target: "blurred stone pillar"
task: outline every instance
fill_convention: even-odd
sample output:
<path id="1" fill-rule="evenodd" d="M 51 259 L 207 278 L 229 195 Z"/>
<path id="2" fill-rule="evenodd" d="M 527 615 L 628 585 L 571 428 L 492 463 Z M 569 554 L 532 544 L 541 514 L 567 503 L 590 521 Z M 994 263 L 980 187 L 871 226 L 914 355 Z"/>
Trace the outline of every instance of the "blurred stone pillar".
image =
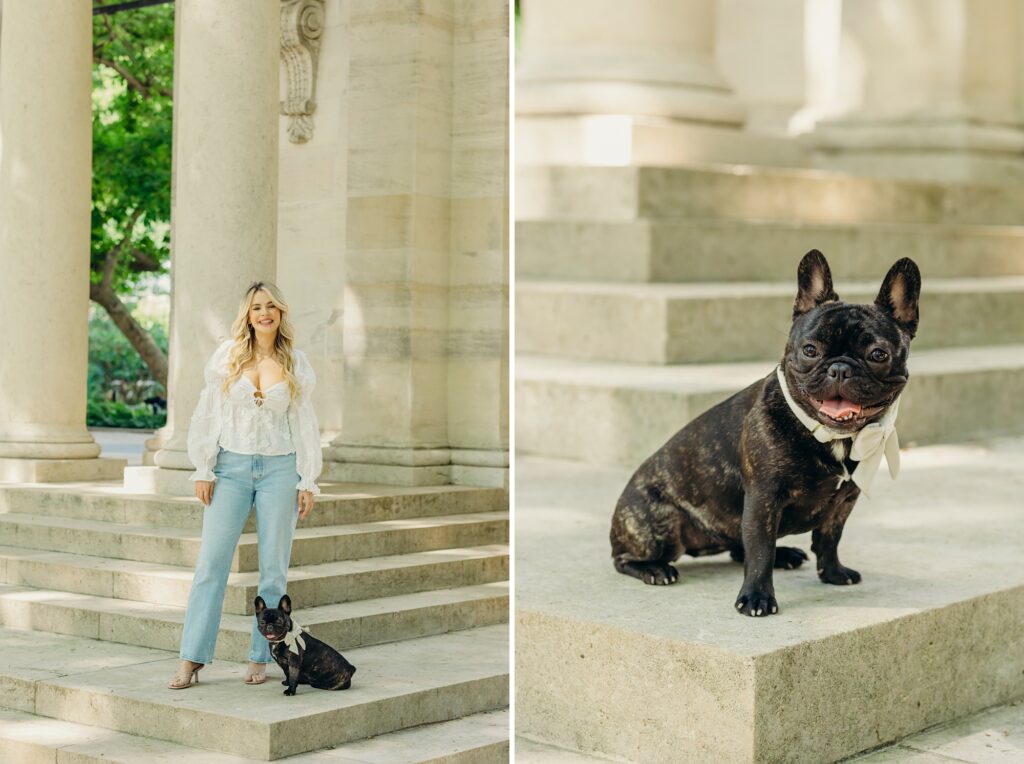
<path id="1" fill-rule="evenodd" d="M 816 165 L 831 169 L 929 179 L 995 182 L 1024 182 L 1024 133 L 1021 109 L 1024 8 L 1014 0 L 861 0 L 843 3 L 839 86 L 844 92 L 844 113 L 819 123 L 813 137 Z"/>
<path id="2" fill-rule="evenodd" d="M 91 7 L 77 0 L 5 0 L 0 57 L 0 301 L 6 320 L 0 341 L 0 481 L 52 481 L 120 478 L 125 460 L 97 459 L 101 449 L 85 426 L 87 390 L 91 168 Z"/>
<path id="3" fill-rule="evenodd" d="M 405 2 L 383 6 L 375 0 L 355 0 L 350 4 L 348 201 L 342 323 L 345 365 L 343 375 L 341 432 L 325 451 L 325 477 L 336 480 L 401 484 L 447 484 L 450 480 L 450 453 L 448 447 L 448 379 L 447 358 L 452 116 L 453 0 L 431 3 Z"/>
<path id="4" fill-rule="evenodd" d="M 124 481 L 130 490 L 191 495 L 193 488 L 187 477 L 194 468 L 185 452 L 188 426 L 203 383 L 203 368 L 211 352 L 227 336 L 245 288 L 256 279 L 274 279 L 277 237 L 280 22 L 280 3 L 245 0 L 179 0 L 176 7 L 172 213 L 172 283 L 168 423 L 146 447 L 160 449 L 150 458 L 156 466 L 127 468 Z"/>
<path id="5" fill-rule="evenodd" d="M 631 164 L 679 164 L 715 161 L 774 161 L 787 151 L 785 143 L 744 133 L 745 109 L 717 67 L 715 52 L 716 0 L 638 0 L 626 3 L 615 0 L 524 0 L 522 39 L 516 79 L 517 163 L 546 163 L 622 165 Z"/>
<path id="6" fill-rule="evenodd" d="M 716 60 L 721 71 L 747 109 L 746 129 L 751 132 L 788 137 L 807 131 L 830 105 L 835 87 L 838 62 L 842 0 L 775 0 L 768 4 L 761 0 L 716 0 Z"/>
<path id="7" fill-rule="evenodd" d="M 449 300 L 448 438 L 451 449 L 451 482 L 477 485 L 508 486 L 509 408 L 509 117 L 508 4 L 502 0 L 456 0 L 453 126 L 451 245 Z"/>

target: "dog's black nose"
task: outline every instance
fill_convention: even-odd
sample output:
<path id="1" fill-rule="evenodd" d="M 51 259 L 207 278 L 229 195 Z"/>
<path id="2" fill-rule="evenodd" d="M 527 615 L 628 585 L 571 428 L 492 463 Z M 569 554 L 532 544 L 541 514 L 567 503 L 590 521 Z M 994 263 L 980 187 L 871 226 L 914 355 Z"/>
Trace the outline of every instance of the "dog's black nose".
<path id="1" fill-rule="evenodd" d="M 835 362 L 830 365 L 828 369 L 828 376 L 833 379 L 849 379 L 852 375 L 852 368 L 849 364 L 841 362 Z"/>

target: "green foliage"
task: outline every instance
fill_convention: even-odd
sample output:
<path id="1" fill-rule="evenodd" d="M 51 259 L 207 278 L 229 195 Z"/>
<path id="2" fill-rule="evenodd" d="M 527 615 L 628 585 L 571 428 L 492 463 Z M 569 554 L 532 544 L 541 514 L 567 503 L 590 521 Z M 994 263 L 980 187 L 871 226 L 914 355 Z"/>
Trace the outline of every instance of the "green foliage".
<path id="1" fill-rule="evenodd" d="M 87 426 L 128 428 L 154 430 L 164 426 L 166 422 L 166 414 L 164 410 L 157 413 L 147 404 L 140 404 L 129 406 L 121 402 L 89 400 L 87 404 Z"/>
<path id="2" fill-rule="evenodd" d="M 105 254 L 120 247 L 120 255 L 113 273 L 112 286 L 118 294 L 131 294 L 138 281 L 141 262 L 157 266 L 157 272 L 166 271 L 169 253 L 174 5 L 168 4 L 94 17 L 93 120 L 93 165 L 91 262 L 93 283 L 100 283 Z"/>
<path id="3" fill-rule="evenodd" d="M 129 427 L 153 429 L 164 425 L 166 417 L 164 409 L 156 412 L 142 401 L 154 395 L 166 397 L 164 389 L 150 377 L 149 370 L 124 336 L 103 310 L 96 310 L 89 326 L 89 350 L 87 424 L 91 426 Z M 152 321 L 144 326 L 163 351 L 167 351 L 167 326 Z M 117 390 L 117 401 L 109 400 L 111 392 Z"/>

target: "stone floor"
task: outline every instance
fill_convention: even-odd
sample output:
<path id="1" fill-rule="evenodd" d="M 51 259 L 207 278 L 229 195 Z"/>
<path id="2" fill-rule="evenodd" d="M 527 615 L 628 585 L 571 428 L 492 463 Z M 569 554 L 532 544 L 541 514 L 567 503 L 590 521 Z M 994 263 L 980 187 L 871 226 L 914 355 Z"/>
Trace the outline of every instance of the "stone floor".
<path id="1" fill-rule="evenodd" d="M 695 741 L 708 745 L 703 754 L 727 750 L 724 760 L 779 760 L 782 751 L 804 750 L 798 761 L 834 761 L 899 740 L 897 748 L 873 753 L 871 761 L 946 761 L 974 748 L 1024 760 L 1024 707 L 1012 704 L 980 717 L 968 717 L 974 710 L 1024 698 L 1017 625 L 1024 574 L 1019 564 L 1024 535 L 1020 498 L 1024 483 L 1024 439 L 1008 439 L 979 444 L 932 446 L 903 451 L 903 472 L 894 484 L 881 472 L 869 500 L 863 498 L 850 518 L 840 551 L 844 563 L 863 572 L 865 582 L 855 587 L 822 587 L 810 569 L 776 572 L 781 613 L 763 622 L 740 618 L 731 608 L 742 575 L 739 567 L 720 557 L 681 560 L 679 585 L 647 588 L 611 570 L 607 536 L 612 507 L 630 471 L 525 457 L 517 460 L 516 559 L 517 734 L 578 751 L 636 761 L 684 760 L 671 755 L 691 742 L 689 760 L 701 761 Z M 658 703 L 635 703 L 649 688 L 651 681 L 661 690 Z M 785 541 L 807 549 L 809 538 L 798 536 Z M 976 681 L 983 664 L 994 681 Z M 572 704 L 559 704 L 564 694 L 573 694 Z M 962 717 L 953 727 L 936 727 Z"/>
<path id="2" fill-rule="evenodd" d="M 851 764 L 950 764 L 957 761 L 966 764 L 1017 764 L 1024 761 L 1024 701 L 1018 701 L 948 723 L 908 738 L 895 745 L 847 760 Z M 585 764 L 589 762 L 605 762 L 611 760 L 567 751 L 522 738 L 516 740 L 516 763 L 521 764 Z"/>

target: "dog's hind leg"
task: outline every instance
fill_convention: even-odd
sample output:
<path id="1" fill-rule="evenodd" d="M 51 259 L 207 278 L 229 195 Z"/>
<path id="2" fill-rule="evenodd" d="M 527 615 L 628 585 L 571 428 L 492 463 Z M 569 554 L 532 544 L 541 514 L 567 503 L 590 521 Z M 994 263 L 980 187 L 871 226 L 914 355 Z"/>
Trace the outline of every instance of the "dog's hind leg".
<path id="1" fill-rule="evenodd" d="M 614 568 L 620 573 L 634 577 L 649 585 L 668 585 L 678 581 L 678 571 L 671 563 L 680 555 L 679 532 L 680 513 L 678 509 L 668 504 L 635 503 L 628 501 L 628 494 L 624 494 L 615 510 L 610 537 Z"/>

